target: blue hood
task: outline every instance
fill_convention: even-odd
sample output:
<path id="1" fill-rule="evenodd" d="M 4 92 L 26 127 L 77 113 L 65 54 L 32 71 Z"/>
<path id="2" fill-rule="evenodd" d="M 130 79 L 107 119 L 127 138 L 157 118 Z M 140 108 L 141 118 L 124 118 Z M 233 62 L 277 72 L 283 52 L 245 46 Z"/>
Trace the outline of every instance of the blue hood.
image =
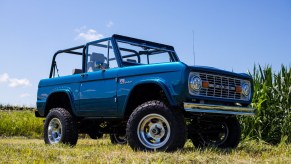
<path id="1" fill-rule="evenodd" d="M 217 68 L 205 66 L 188 66 L 188 68 L 192 71 L 204 72 L 217 74 L 231 76 L 231 77 L 235 77 L 245 79 L 251 79 L 253 78 L 249 75 L 245 73 L 236 73 L 228 71 L 222 70 Z"/>

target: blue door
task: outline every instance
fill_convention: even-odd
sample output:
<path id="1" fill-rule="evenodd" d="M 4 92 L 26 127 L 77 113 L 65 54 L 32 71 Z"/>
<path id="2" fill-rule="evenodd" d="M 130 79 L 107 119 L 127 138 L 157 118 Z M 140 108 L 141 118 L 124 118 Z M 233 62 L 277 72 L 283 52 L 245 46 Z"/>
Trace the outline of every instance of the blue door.
<path id="1" fill-rule="evenodd" d="M 116 100 L 117 92 L 117 84 L 116 80 L 118 71 L 119 69 L 117 64 L 115 55 L 110 40 L 104 40 L 102 41 L 94 42 L 87 45 L 85 65 L 86 73 L 81 74 L 79 98 L 80 102 L 78 115 L 82 116 L 83 115 L 95 117 L 113 117 L 117 115 L 117 104 Z"/>
<path id="2" fill-rule="evenodd" d="M 103 117 L 101 116 L 113 116 L 115 115 L 117 110 L 116 95 L 116 84 L 117 84 L 115 79 L 117 76 L 117 70 L 119 69 L 109 69 L 111 70 L 101 71 L 97 71 L 84 74 L 81 80 L 80 89 L 80 112 L 82 112 L 78 114 L 89 116 L 88 115 Z"/>

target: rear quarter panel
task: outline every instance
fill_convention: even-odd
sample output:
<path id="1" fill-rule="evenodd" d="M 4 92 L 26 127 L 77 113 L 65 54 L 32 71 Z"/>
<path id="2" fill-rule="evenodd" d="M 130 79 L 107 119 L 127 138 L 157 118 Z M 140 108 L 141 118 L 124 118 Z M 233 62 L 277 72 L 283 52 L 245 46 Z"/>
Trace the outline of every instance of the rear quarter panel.
<path id="1" fill-rule="evenodd" d="M 38 113 L 42 116 L 44 116 L 45 112 L 46 103 L 50 95 L 57 92 L 66 92 L 71 100 L 72 108 L 74 108 L 72 110 L 74 113 L 79 106 L 78 98 L 79 96 L 80 83 L 79 85 L 80 79 L 80 75 L 68 75 L 70 76 L 56 77 L 57 78 L 44 79 L 39 82 L 37 96 L 37 107 Z"/>

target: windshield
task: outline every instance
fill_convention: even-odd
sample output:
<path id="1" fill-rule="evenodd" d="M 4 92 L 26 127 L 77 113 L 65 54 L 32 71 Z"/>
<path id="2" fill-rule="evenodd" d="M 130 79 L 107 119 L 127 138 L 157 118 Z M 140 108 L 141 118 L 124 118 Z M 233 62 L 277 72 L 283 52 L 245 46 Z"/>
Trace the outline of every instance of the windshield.
<path id="1" fill-rule="evenodd" d="M 117 42 L 120 52 L 123 63 L 134 64 L 151 64 L 158 63 L 173 62 L 178 61 L 178 60 L 174 51 L 161 47 L 154 47 L 148 46 L 144 44 L 132 43 L 131 41 L 130 43 L 125 41 L 117 40 Z"/>

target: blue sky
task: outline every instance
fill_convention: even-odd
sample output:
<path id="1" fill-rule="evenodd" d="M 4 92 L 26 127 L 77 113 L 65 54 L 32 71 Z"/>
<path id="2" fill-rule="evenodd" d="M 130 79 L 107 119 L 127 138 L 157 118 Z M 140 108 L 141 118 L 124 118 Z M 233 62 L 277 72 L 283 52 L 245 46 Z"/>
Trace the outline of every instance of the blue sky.
<path id="1" fill-rule="evenodd" d="M 91 40 L 110 36 L 115 33 L 162 43 L 174 46 L 181 60 L 187 64 L 193 65 L 192 31 L 195 30 L 195 43 L 196 65 L 205 65 L 236 72 L 245 72 L 252 69 L 255 63 L 263 65 L 270 64 L 277 71 L 282 64 L 291 66 L 291 1 L 287 0 L 272 1 L 264 0 L 253 1 L 249 0 L 239 1 L 214 0 L 200 1 L 191 0 L 187 1 L 168 1 L 164 0 L 130 1 L 126 0 L 120 1 L 109 0 L 105 1 L 59 1 L 55 0 L 47 1 L 28 1 L 0 0 L 0 103 L 5 104 L 35 106 L 37 87 L 39 79 L 48 77 L 52 55 L 58 50 L 83 44 Z"/>

